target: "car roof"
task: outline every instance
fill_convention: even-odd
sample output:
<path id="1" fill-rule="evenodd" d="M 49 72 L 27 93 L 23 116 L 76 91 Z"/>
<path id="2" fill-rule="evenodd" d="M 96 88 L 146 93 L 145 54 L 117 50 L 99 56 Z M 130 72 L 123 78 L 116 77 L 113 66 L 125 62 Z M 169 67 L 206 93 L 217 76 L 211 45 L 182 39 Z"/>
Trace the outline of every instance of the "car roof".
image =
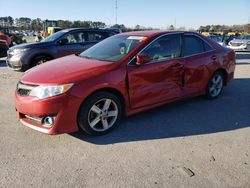
<path id="1" fill-rule="evenodd" d="M 75 31 L 81 30 L 90 31 L 109 31 L 110 32 L 115 31 L 115 29 L 109 28 L 105 29 L 95 28 L 67 28 L 69 29 L 64 29 L 62 30 L 66 32 Z"/>
<path id="2" fill-rule="evenodd" d="M 153 37 L 162 35 L 167 34 L 182 33 L 197 34 L 196 32 L 179 31 L 174 31 L 164 30 L 150 30 L 146 31 L 138 31 L 128 32 L 122 33 L 119 35 L 134 36 L 132 35 L 137 36 Z"/>

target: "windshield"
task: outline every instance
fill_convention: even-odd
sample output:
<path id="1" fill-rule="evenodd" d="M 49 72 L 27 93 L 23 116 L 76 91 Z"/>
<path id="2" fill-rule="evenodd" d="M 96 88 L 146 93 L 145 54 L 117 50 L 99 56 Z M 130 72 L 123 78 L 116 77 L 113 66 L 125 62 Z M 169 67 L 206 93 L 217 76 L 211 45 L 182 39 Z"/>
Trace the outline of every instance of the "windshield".
<path id="1" fill-rule="evenodd" d="M 43 42 L 50 42 L 54 41 L 59 38 L 64 34 L 67 32 L 65 31 L 61 30 L 63 31 L 59 31 L 49 36 L 42 40 L 40 41 Z"/>
<path id="2" fill-rule="evenodd" d="M 250 40 L 250 35 L 243 35 L 243 37 L 242 35 L 240 39 L 246 40 Z"/>
<path id="3" fill-rule="evenodd" d="M 97 44 L 85 51 L 80 54 L 80 57 L 91 59 L 94 59 L 102 61 L 107 61 L 116 62 L 120 60 L 130 52 L 141 42 L 146 39 L 146 37 L 138 36 L 130 36 L 118 35 L 109 38 Z"/>

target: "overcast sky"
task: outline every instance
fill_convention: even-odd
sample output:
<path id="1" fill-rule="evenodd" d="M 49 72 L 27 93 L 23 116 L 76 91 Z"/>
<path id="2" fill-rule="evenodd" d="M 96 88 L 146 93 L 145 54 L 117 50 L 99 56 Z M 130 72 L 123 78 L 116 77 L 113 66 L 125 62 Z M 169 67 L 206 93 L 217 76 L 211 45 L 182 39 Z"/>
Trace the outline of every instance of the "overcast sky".
<path id="1" fill-rule="evenodd" d="M 165 0 L 118 0 L 118 23 L 133 27 L 138 24 L 140 25 L 161 28 L 165 28 L 172 24 L 178 26 L 176 27 L 184 26 L 188 28 L 197 28 L 201 25 L 216 24 L 224 24 L 228 25 L 239 24 L 245 24 L 250 22 L 250 0 L 239 0 L 237 1 L 229 0 L 170 0 L 172 1 Z M 73 21 L 76 20 L 82 20 L 101 21 L 110 25 L 115 23 L 115 0 L 33 0 L 1 0 L 0 7 L 0 16 L 25 17 L 47 19 L 64 19 Z"/>

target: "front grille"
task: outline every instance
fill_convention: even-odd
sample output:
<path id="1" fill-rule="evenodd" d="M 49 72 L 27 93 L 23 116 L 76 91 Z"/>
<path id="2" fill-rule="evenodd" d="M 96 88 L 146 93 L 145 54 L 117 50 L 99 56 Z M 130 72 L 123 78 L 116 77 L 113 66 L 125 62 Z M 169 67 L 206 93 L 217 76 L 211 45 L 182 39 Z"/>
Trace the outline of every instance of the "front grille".
<path id="1" fill-rule="evenodd" d="M 24 84 L 20 82 L 17 84 L 17 94 L 21 96 L 28 96 L 33 88 L 37 86 Z"/>
<path id="2" fill-rule="evenodd" d="M 32 116 L 28 115 L 24 115 L 25 117 L 26 118 L 39 124 L 42 124 L 43 118 Z"/>
<path id="3" fill-rule="evenodd" d="M 233 42 L 229 43 L 232 45 L 230 46 L 236 46 L 234 47 L 240 46 L 244 43 L 231 43 Z"/>

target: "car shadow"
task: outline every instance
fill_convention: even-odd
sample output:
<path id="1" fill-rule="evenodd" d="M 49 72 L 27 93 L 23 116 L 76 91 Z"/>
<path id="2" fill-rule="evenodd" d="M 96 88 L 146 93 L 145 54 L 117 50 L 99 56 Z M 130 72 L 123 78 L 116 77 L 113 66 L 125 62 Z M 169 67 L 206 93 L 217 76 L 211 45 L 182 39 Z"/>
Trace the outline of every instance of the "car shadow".
<path id="1" fill-rule="evenodd" d="M 250 106 L 246 99 L 248 100 L 250 96 L 250 79 L 236 79 L 229 86 L 225 88 L 222 95 L 218 98 L 214 100 L 207 100 L 202 97 L 198 97 L 191 99 L 170 104 L 125 118 L 115 130 L 105 135 L 96 137 L 90 136 L 81 132 L 72 133 L 70 135 L 84 141 L 100 145 L 139 141 L 161 139 L 209 134 L 222 132 L 245 128 L 250 126 Z"/>
<path id="2" fill-rule="evenodd" d="M 239 60 L 246 59 L 250 59 L 250 52 L 244 52 L 238 53 L 240 52 L 237 53 L 236 51 L 236 59 Z"/>
<path id="3" fill-rule="evenodd" d="M 250 62 L 238 62 L 235 64 L 240 65 L 250 65 Z"/>
<path id="4" fill-rule="evenodd" d="M 250 53 L 245 52 L 243 53 L 236 53 L 236 64 L 239 65 L 250 65 L 250 60 L 249 62 L 250 57 Z"/>

